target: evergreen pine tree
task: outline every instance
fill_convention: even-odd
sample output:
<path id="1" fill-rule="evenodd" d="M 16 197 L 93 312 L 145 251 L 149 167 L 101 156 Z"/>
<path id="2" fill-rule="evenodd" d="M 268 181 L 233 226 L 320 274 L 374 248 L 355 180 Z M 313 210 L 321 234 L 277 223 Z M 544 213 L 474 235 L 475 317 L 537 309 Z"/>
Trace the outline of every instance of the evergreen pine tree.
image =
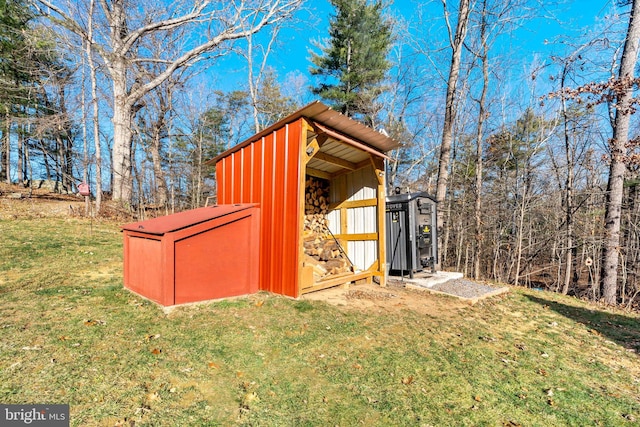
<path id="1" fill-rule="evenodd" d="M 329 102 L 337 110 L 348 116 L 362 121 L 369 125 L 374 125 L 377 108 L 376 101 L 385 89 L 383 84 L 390 66 L 387 56 L 391 43 L 391 22 L 383 17 L 384 6 L 380 0 L 371 3 L 366 0 L 330 0 L 336 10 L 336 14 L 330 22 L 330 40 L 328 46 L 322 47 L 322 54 L 312 54 L 311 74 L 322 77 L 323 82 L 313 88 L 313 92 Z"/>
<path id="2" fill-rule="evenodd" d="M 45 118 L 57 114 L 62 115 L 65 110 L 64 105 L 56 105 L 56 102 L 63 102 L 63 97 L 53 101 L 45 88 L 67 83 L 71 71 L 65 68 L 57 50 L 55 35 L 48 28 L 34 24 L 36 17 L 27 0 L 0 0 L 0 132 L 1 136 L 0 161 L 0 181 L 10 181 L 10 155 L 13 136 L 25 130 L 16 128 L 16 119 L 27 117 L 34 118 Z M 64 126 L 52 125 L 48 136 L 55 143 L 69 136 L 68 122 Z M 16 153 L 21 156 L 20 147 Z M 59 117 L 64 122 L 67 117 Z"/>

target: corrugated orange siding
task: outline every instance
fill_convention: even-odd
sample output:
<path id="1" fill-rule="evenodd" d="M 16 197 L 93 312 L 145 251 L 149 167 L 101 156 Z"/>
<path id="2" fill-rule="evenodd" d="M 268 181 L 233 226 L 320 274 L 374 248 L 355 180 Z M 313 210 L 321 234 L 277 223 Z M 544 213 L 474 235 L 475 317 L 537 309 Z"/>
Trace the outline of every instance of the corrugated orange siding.
<path id="1" fill-rule="evenodd" d="M 302 134 L 303 125 L 302 118 L 277 129 L 258 140 L 220 159 L 216 165 L 216 175 L 219 189 L 218 204 L 259 203 L 261 211 L 260 289 L 293 297 L 299 297 L 298 277 L 299 243 L 301 228 L 299 211 Z"/>

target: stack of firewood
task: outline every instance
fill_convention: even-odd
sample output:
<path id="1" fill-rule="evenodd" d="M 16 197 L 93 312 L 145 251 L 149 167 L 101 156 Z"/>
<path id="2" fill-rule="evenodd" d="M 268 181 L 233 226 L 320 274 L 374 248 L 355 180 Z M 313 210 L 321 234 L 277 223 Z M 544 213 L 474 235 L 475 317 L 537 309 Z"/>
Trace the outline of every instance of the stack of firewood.
<path id="1" fill-rule="evenodd" d="M 327 217 L 329 202 L 329 182 L 325 180 L 310 177 L 306 179 L 305 200 L 304 239 L 305 264 L 313 267 L 315 282 L 327 276 L 347 273 L 352 271 L 350 264 L 341 250 L 339 245 L 329 231 Z"/>
<path id="2" fill-rule="evenodd" d="M 305 235 L 325 235 L 328 227 L 328 222 L 326 216 L 328 211 L 329 199 L 329 181 L 312 177 L 308 177 L 305 186 L 305 216 L 304 225 Z"/>
<path id="3" fill-rule="evenodd" d="M 308 265 L 313 267 L 315 282 L 330 275 L 336 275 L 351 272 L 352 270 L 348 261 L 344 255 L 340 250 L 336 241 L 332 239 L 316 239 L 310 238 L 304 242 L 305 257 L 303 265 Z"/>

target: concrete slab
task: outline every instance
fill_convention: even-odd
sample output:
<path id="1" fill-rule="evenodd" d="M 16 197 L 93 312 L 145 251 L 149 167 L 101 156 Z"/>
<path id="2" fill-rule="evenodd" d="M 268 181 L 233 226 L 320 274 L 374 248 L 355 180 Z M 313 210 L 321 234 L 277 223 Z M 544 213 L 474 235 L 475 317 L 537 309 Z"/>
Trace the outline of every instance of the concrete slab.
<path id="1" fill-rule="evenodd" d="M 393 283 L 404 282 L 405 284 L 417 286 L 423 288 L 430 288 L 436 285 L 444 283 L 450 280 L 454 280 L 463 278 L 463 274 L 458 272 L 439 271 L 434 273 L 430 272 L 419 272 L 414 274 L 414 278 L 394 276 L 389 276 L 388 280 L 395 282 Z"/>
<path id="2" fill-rule="evenodd" d="M 389 283 L 395 285 L 403 286 L 409 289 L 420 290 L 431 293 L 452 296 L 467 302 L 472 305 L 483 299 L 503 294 L 509 291 L 509 287 L 496 287 L 492 285 L 481 283 L 463 278 L 463 274 L 456 272 L 448 272 L 426 273 L 421 272 L 420 274 L 414 274 L 414 278 L 389 277 Z"/>

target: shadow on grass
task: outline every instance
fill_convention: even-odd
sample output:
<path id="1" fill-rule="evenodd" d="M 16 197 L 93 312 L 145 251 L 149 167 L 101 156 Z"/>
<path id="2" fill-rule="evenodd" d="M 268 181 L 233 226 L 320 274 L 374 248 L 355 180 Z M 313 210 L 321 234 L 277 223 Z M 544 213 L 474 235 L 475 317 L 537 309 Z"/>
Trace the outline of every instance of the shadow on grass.
<path id="1" fill-rule="evenodd" d="M 584 325 L 609 339 L 628 349 L 634 350 L 636 354 L 640 355 L 640 319 L 635 317 L 612 313 L 564 304 L 559 302 L 530 295 L 524 295 L 531 301 L 547 307 L 552 310 L 564 316 Z"/>

